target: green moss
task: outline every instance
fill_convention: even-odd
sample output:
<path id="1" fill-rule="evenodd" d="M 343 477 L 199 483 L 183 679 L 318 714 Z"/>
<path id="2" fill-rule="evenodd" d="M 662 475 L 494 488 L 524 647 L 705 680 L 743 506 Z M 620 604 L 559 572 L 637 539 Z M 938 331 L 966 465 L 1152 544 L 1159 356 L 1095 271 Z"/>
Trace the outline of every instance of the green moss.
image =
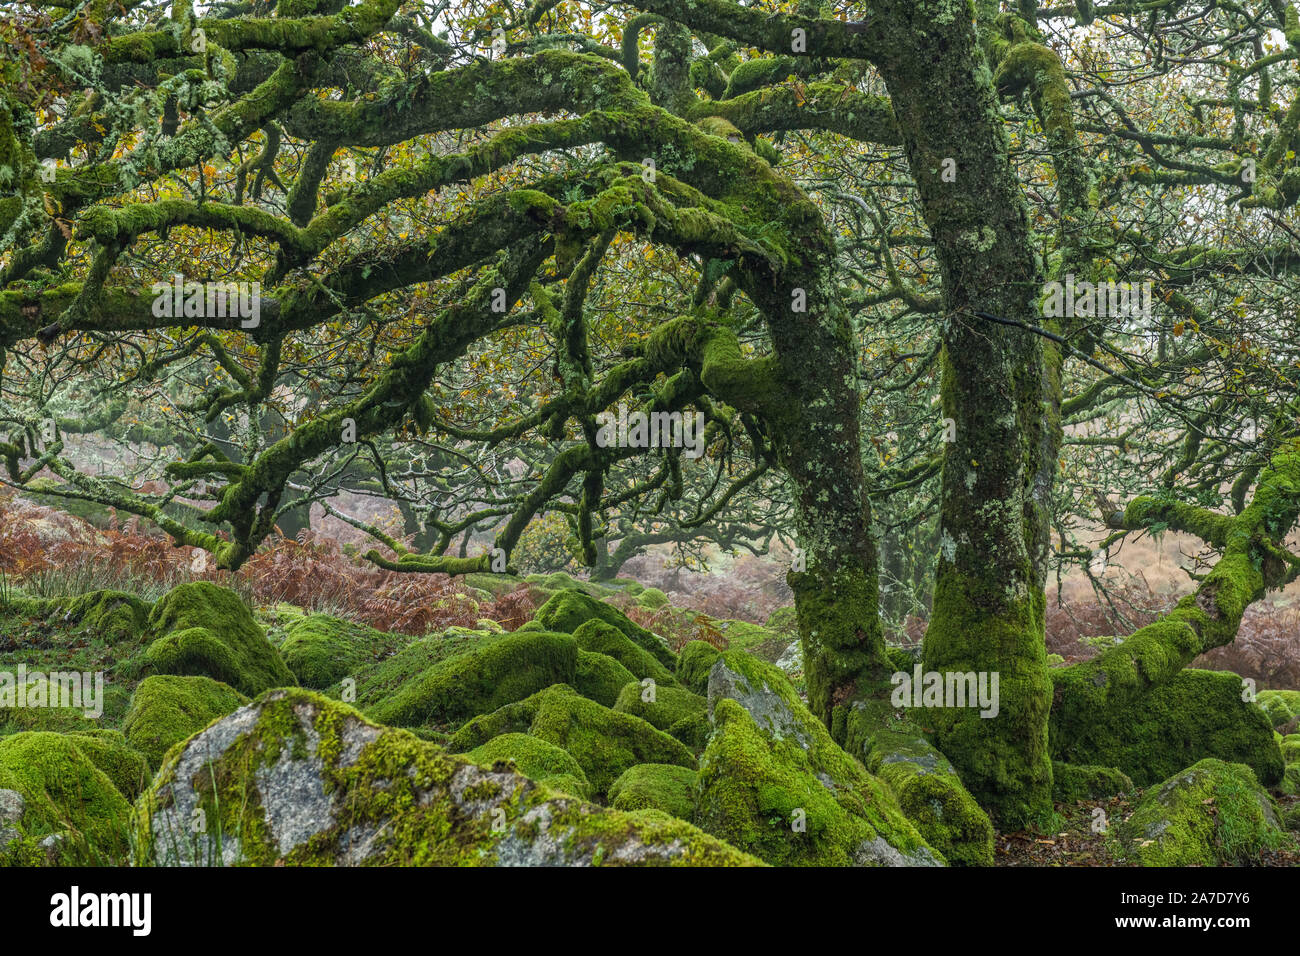
<path id="1" fill-rule="evenodd" d="M 905 817 L 890 789 L 834 743 L 824 725 L 808 710 L 780 670 L 743 652 L 727 651 L 714 665 L 709 688 L 714 730 L 700 762 L 700 786 L 696 819 L 698 826 L 771 863 L 786 865 L 925 865 L 945 862 Z"/>
<path id="2" fill-rule="evenodd" d="M 795 607 L 781 607 L 772 612 L 764 626 L 768 629 L 789 636 L 798 636 L 798 628 L 797 613 Z"/>
<path id="3" fill-rule="evenodd" d="M 123 731 L 129 744 L 146 757 L 151 768 L 158 768 L 170 748 L 191 736 L 215 720 L 228 714 L 248 702 L 248 698 L 230 686 L 203 676 L 154 675 L 143 680 L 136 689 L 123 725 Z"/>
<path id="4" fill-rule="evenodd" d="M 74 746 L 111 780 L 120 793 L 129 801 L 138 797 L 148 784 L 151 773 L 146 756 L 132 747 L 121 732 L 109 729 L 91 731 L 80 731 L 67 735 Z"/>
<path id="5" fill-rule="evenodd" d="M 157 602 L 149 616 L 149 626 L 159 637 L 147 648 L 145 660 L 156 673 L 207 676 L 228 684 L 245 694 L 254 695 L 273 687 L 294 685 L 294 678 L 242 600 L 232 591 L 201 581 L 179 585 Z"/>
<path id="6" fill-rule="evenodd" d="M 280 650 L 284 662 L 302 686 L 317 689 L 324 689 L 348 676 L 354 676 L 364 666 L 388 658 L 398 649 L 413 640 L 408 636 L 383 632 L 360 624 L 320 614 L 313 614 L 289 628 Z"/>
<path id="7" fill-rule="evenodd" d="M 1230 865 L 1258 862 L 1263 849 L 1294 848 L 1294 840 L 1282 830 L 1277 809 L 1248 766 L 1207 758 L 1177 773 L 1145 794 L 1134 813 L 1116 829 L 1117 852 L 1148 866 Z"/>
<path id="8" fill-rule="evenodd" d="M 1053 798 L 1061 802 L 1103 799 L 1134 792 L 1136 788 L 1131 778 L 1116 768 L 1110 767 L 1071 764 L 1053 761 Z"/>
<path id="9" fill-rule="evenodd" d="M 931 846 L 937 848 L 952 865 L 988 866 L 993 864 L 994 835 L 991 821 L 966 788 L 948 759 L 931 745 L 914 719 L 899 714 L 884 700 L 857 701 L 847 715 L 844 748 L 889 785 L 905 815 Z"/>
<path id="10" fill-rule="evenodd" d="M 109 590 L 98 590 L 70 599 L 54 599 L 47 602 L 52 620 L 57 618 L 61 625 L 75 624 L 84 629 L 94 632 L 107 642 L 118 644 L 140 639 L 146 634 L 151 605 L 131 593 Z"/>
<path id="11" fill-rule="evenodd" d="M 503 573 L 492 573 L 477 572 L 465 575 L 464 580 L 469 587 L 484 590 L 495 598 L 499 598 L 513 591 L 522 583 L 523 579 L 516 576 Z"/>
<path id="12" fill-rule="evenodd" d="M 571 687 L 556 685 L 517 703 L 470 721 L 453 735 L 448 747 L 454 751 L 470 750 L 500 734 L 514 732 L 528 733 L 565 749 L 577 760 L 593 787 L 593 794 L 599 797 L 626 768 L 641 763 L 668 763 L 694 768 L 695 759 L 683 744 L 640 718 L 611 710 L 576 693 Z"/>
<path id="13" fill-rule="evenodd" d="M 640 592 L 637 598 L 637 604 L 641 607 L 650 610 L 656 610 L 669 604 L 669 600 L 666 594 L 662 591 L 656 588 L 647 588 Z"/>
<path id="14" fill-rule="evenodd" d="M 508 762 L 520 773 L 555 790 L 584 799 L 590 796 L 590 785 L 578 762 L 564 750 L 547 742 L 523 733 L 508 733 L 495 737 L 466 754 L 467 759 L 482 766 L 490 767 L 499 762 Z"/>
<path id="15" fill-rule="evenodd" d="M 721 620 L 716 623 L 726 638 L 728 650 L 741 650 L 752 651 L 764 644 L 771 644 L 784 647 L 790 642 L 788 636 L 760 625 L 740 620 Z"/>
<path id="16" fill-rule="evenodd" d="M 889 813 L 893 800 L 881 793 L 883 786 L 866 778 L 860 791 L 827 787 L 813 772 L 801 747 L 788 739 L 774 743 L 737 702 L 725 699 L 717 702 L 714 712 L 715 732 L 701 761 L 699 798 L 696 819 L 701 828 L 775 865 L 819 865 L 842 866 L 869 861 L 864 852 L 877 844 L 880 832 L 871 824 L 871 817 Z M 922 850 L 921 836 L 911 829 L 895 806 L 894 833 L 910 833 L 910 850 Z"/>
<path id="17" fill-rule="evenodd" d="M 696 760 L 684 745 L 640 718 L 614 711 L 588 700 L 565 688 L 561 692 L 545 694 L 528 732 L 564 748 L 579 762 L 591 783 L 595 794 L 601 796 L 625 769 L 639 763 L 666 763 L 694 768 Z"/>
<path id="18" fill-rule="evenodd" d="M 361 667 L 355 674 L 349 676 L 355 680 L 355 700 L 350 702 L 365 710 L 395 695 L 402 686 L 420 675 L 436 664 L 499 640 L 501 635 L 457 629 L 450 629 L 439 635 L 431 635 L 412 642 L 387 659 Z M 341 684 L 334 684 L 326 691 L 331 697 L 340 698 L 343 691 Z"/>
<path id="19" fill-rule="evenodd" d="M 550 630 L 573 633 L 584 623 L 593 619 L 602 621 L 616 628 L 643 649 L 650 652 L 660 664 L 671 670 L 676 667 L 676 657 L 661 638 L 636 624 L 615 608 L 575 589 L 557 591 L 536 613 L 534 619 Z"/>
<path id="20" fill-rule="evenodd" d="M 577 656 L 577 663 L 574 686 L 582 695 L 598 702 L 605 706 L 613 706 L 622 688 L 630 681 L 635 681 L 635 675 L 616 659 L 605 654 L 579 649 Z"/>
<path id="21" fill-rule="evenodd" d="M 1242 680 L 1231 673 L 1184 669 L 1168 682 L 1129 702 L 1126 697 L 1115 703 L 1105 696 L 1105 683 L 1097 683 L 1093 675 L 1071 668 L 1051 670 L 1055 692 L 1049 727 L 1053 759 L 1061 762 L 1119 768 L 1140 787 L 1159 781 L 1207 756 L 1249 765 L 1266 786 L 1275 785 L 1283 775 L 1283 762 L 1263 709 L 1242 701 Z"/>
<path id="22" fill-rule="evenodd" d="M 95 730 L 114 720 L 124 711 L 130 692 L 124 685 L 105 682 L 103 689 L 103 713 L 98 716 L 86 715 L 91 703 L 87 696 L 94 694 L 94 675 L 87 685 L 84 672 L 76 671 L 83 686 L 82 706 L 55 706 L 54 702 L 73 701 L 64 677 L 51 682 L 49 672 L 28 672 L 25 692 L 26 706 L 0 707 L 0 733 L 28 731 L 46 731 L 60 733 Z M 30 702 L 44 700 L 45 705 L 35 706 Z"/>
<path id="23" fill-rule="evenodd" d="M 691 822 L 694 816 L 695 792 L 699 776 L 695 770 L 674 765 L 654 764 L 640 764 L 629 768 L 609 788 L 610 804 L 614 809 L 632 811 L 646 809 L 659 810 L 679 819 Z"/>
<path id="24" fill-rule="evenodd" d="M 1279 727 L 1300 715 L 1300 691 L 1290 690 L 1265 690 L 1258 692 L 1256 702 L 1267 714 L 1271 726 Z"/>
<path id="25" fill-rule="evenodd" d="M 73 737 L 47 732 L 25 732 L 0 739 L 0 789 L 18 790 L 27 804 L 21 824 L 26 835 L 38 837 L 57 832 L 67 832 L 85 853 L 96 855 L 105 862 L 120 859 L 127 851 L 127 829 L 130 805 L 109 776 L 82 751 Z"/>
<path id="26" fill-rule="evenodd" d="M 613 706 L 613 710 L 634 715 L 675 736 L 674 728 L 691 738 L 682 742 L 695 749 L 706 741 L 709 729 L 707 714 L 707 701 L 703 696 L 682 688 L 667 686 L 654 686 L 653 701 L 645 700 L 650 690 L 637 681 L 624 685 Z"/>
<path id="27" fill-rule="evenodd" d="M 933 731 L 933 742 L 953 763 L 962 782 L 989 815 L 1010 830 L 1045 820 L 1052 812 L 1048 722 L 1052 700 L 1043 633 L 1044 598 L 1041 589 L 1021 584 L 1019 592 L 1005 582 L 1033 580 L 1032 572 L 996 566 L 996 562 L 976 573 L 960 570 L 941 557 L 931 618 L 922 647 L 924 672 L 999 674 L 998 717 L 987 720 L 973 707 L 927 708 L 924 721 Z M 983 530 L 951 531 L 955 534 L 985 534 L 989 541 L 999 540 L 993 530 L 999 523 L 1019 530 L 1022 516 L 1001 513 L 1008 502 L 989 502 L 970 523 L 988 525 Z"/>
<path id="28" fill-rule="evenodd" d="M 690 690 L 700 694 L 707 693 L 708 673 L 721 653 L 712 645 L 703 641 L 690 641 L 682 647 L 677 668 L 677 677 L 681 684 Z"/>
<path id="29" fill-rule="evenodd" d="M 517 633 L 509 634 L 436 664 L 400 686 L 393 695 L 374 704 L 368 711 L 375 720 L 395 726 L 416 726 L 426 723 L 436 727 L 456 724 L 478 715 L 488 713 L 558 683 L 572 683 L 576 678 L 577 644 L 568 634 Z"/>
<path id="30" fill-rule="evenodd" d="M 638 679 L 651 678 L 658 684 L 675 685 L 677 681 L 673 674 L 649 652 L 635 643 L 617 628 L 602 621 L 593 619 L 585 622 L 572 632 L 580 649 L 607 655 L 619 661 Z"/>
<path id="31" fill-rule="evenodd" d="M 173 751 L 134 813 L 138 863 L 334 865 L 751 865 L 758 862 L 687 824 L 655 811 L 628 813 L 602 809 L 558 793 L 508 769 L 485 769 L 403 731 L 374 725 L 355 710 L 306 690 L 275 690 Z M 196 809 L 204 811 L 206 831 L 196 835 L 190 825 Z"/>

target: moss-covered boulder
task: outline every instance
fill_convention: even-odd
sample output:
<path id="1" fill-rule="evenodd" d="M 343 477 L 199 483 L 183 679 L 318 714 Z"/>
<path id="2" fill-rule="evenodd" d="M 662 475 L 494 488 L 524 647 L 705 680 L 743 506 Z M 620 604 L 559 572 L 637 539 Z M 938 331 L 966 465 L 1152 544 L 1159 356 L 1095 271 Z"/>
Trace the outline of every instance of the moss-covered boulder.
<path id="1" fill-rule="evenodd" d="M 699 777 L 695 770 L 675 765 L 653 764 L 640 764 L 626 770 L 610 787 L 608 796 L 610 804 L 614 809 L 631 811 L 647 809 L 660 810 L 676 818 L 692 822 L 695 810 L 695 794 Z"/>
<path id="2" fill-rule="evenodd" d="M 1257 693 L 1256 702 L 1260 708 L 1264 710 L 1271 726 L 1277 728 L 1300 716 L 1300 691 L 1292 690 L 1264 690 Z"/>
<path id="3" fill-rule="evenodd" d="M 133 695 L 130 708 L 123 723 L 123 731 L 126 741 L 146 758 L 150 767 L 157 768 L 170 748 L 188 738 L 218 718 L 228 715 L 248 701 L 247 697 L 228 685 L 203 676 L 151 675 L 138 685 Z"/>
<path id="4" fill-rule="evenodd" d="M 290 626 L 280 647 L 281 657 L 300 685 L 319 690 L 327 688 L 346 677 L 355 675 L 365 666 L 385 659 L 414 639 L 407 636 L 380 631 L 361 624 L 322 614 L 313 614 Z"/>
<path id="5" fill-rule="evenodd" d="M 464 580 L 468 587 L 488 592 L 494 598 L 499 598 L 513 591 L 523 583 L 523 579 L 517 576 L 503 573 L 478 572 L 465 575 Z"/>
<path id="6" fill-rule="evenodd" d="M 1285 762 L 1284 778 L 1278 786 L 1283 793 L 1294 795 L 1300 795 L 1300 733 L 1292 733 L 1282 738 L 1279 743 L 1279 747 Z"/>
<path id="7" fill-rule="evenodd" d="M 449 748 L 455 751 L 470 750 L 502 733 L 525 732 L 563 748 L 577 760 L 598 797 L 605 795 L 610 784 L 629 767 L 642 763 L 664 763 L 695 768 L 695 758 L 682 743 L 640 718 L 614 711 L 580 695 L 570 687 L 557 684 L 525 700 L 469 721 L 450 739 Z"/>
<path id="8" fill-rule="evenodd" d="M 7 662 L 0 667 L 0 734 L 27 731 L 45 731 L 61 733 L 95 730 L 122 713 L 129 693 L 125 686 L 108 682 L 102 673 L 76 670 L 42 670 L 12 671 Z"/>
<path id="9" fill-rule="evenodd" d="M 1117 853 L 1148 866 L 1230 865 L 1259 862 L 1263 850 L 1294 848 L 1294 839 L 1283 830 L 1277 808 L 1248 766 L 1206 758 L 1149 790 L 1129 818 L 1116 828 Z"/>
<path id="10" fill-rule="evenodd" d="M 436 664 L 400 686 L 392 696 L 382 699 L 368 709 L 368 713 L 379 722 L 395 726 L 429 725 L 439 729 L 458 724 L 472 717 L 490 712 L 558 683 L 571 683 L 576 679 L 577 647 L 573 637 L 567 634 L 530 632 L 509 634 Z"/>
<path id="11" fill-rule="evenodd" d="M 49 621 L 64 627 L 74 627 L 94 632 L 107 643 L 119 644 L 146 636 L 151 605 L 135 595 L 126 592 L 111 590 L 97 590 L 70 598 L 54 598 L 30 602 L 29 610 L 34 610 Z"/>
<path id="12" fill-rule="evenodd" d="M 362 666 L 354 673 L 345 678 L 352 699 L 348 701 L 364 711 L 395 695 L 401 687 L 423 674 L 435 665 L 470 651 L 481 648 L 500 639 L 503 635 L 454 627 L 440 634 L 432 634 L 411 642 L 386 659 Z M 341 680 L 326 689 L 326 695 L 343 700 L 344 685 Z"/>
<path id="13" fill-rule="evenodd" d="M 652 587 L 640 591 L 636 596 L 637 604 L 641 607 L 648 610 L 657 610 L 669 604 L 669 600 L 666 594 L 661 590 Z"/>
<path id="14" fill-rule="evenodd" d="M 507 733 L 493 738 L 465 755 L 471 762 L 490 768 L 499 763 L 507 763 L 520 773 L 559 792 L 567 793 L 582 799 L 590 798 L 590 784 L 576 760 L 563 749 L 533 736 L 521 733 Z"/>
<path id="15" fill-rule="evenodd" d="M 797 612 L 793 606 L 777 608 L 770 614 L 764 626 L 770 630 L 789 636 L 798 636 L 798 629 Z"/>
<path id="16" fill-rule="evenodd" d="M 573 685 L 580 694 L 606 706 L 613 706 L 622 688 L 635 678 L 631 671 L 616 659 L 605 654 L 578 649 L 575 680 Z"/>
<path id="17" fill-rule="evenodd" d="M 188 676 L 206 676 L 227 684 L 250 696 L 271 688 L 296 685 L 296 681 L 244 602 L 233 592 L 204 580 L 178 585 L 155 604 L 149 618 L 149 626 L 158 637 L 147 647 L 146 660 L 155 673 Z"/>
<path id="18" fill-rule="evenodd" d="M 692 750 L 701 749 L 707 742 L 711 729 L 707 713 L 707 698 L 683 688 L 670 686 L 647 687 L 640 682 L 632 682 L 621 689 L 613 709 L 639 717 L 680 740 Z"/>
<path id="19" fill-rule="evenodd" d="M 533 618 L 548 630 L 572 633 L 589 620 L 598 620 L 617 628 L 633 642 L 653 655 L 658 662 L 671 671 L 676 668 L 676 658 L 663 639 L 638 625 L 616 608 L 576 589 L 566 589 L 556 593 L 537 610 Z"/>
<path id="20" fill-rule="evenodd" d="M 1136 788 L 1131 778 L 1116 768 L 1070 764 L 1053 761 L 1053 799 L 1062 802 L 1103 799 L 1134 792 Z"/>
<path id="21" fill-rule="evenodd" d="M 1230 673 L 1185 668 L 1169 681 L 1126 703 L 1111 703 L 1104 696 L 1104 688 L 1074 666 L 1049 670 L 1055 691 L 1048 729 L 1052 758 L 1060 762 L 1119 768 L 1140 788 L 1165 779 L 1206 757 L 1249 765 L 1263 784 L 1273 787 L 1283 778 L 1283 761 L 1262 708 L 1242 701 L 1242 679 Z"/>
<path id="22" fill-rule="evenodd" d="M 603 654 L 618 660 L 638 679 L 651 678 L 658 684 L 675 685 L 677 681 L 673 673 L 652 654 L 635 643 L 616 627 L 602 621 L 593 619 L 585 622 L 572 632 L 579 649 Z"/>
<path id="23" fill-rule="evenodd" d="M 121 731 L 110 729 L 73 732 L 67 736 L 74 746 L 107 776 L 128 801 L 134 800 L 147 786 L 152 773 L 145 755 L 130 745 Z"/>
<path id="24" fill-rule="evenodd" d="M 112 780 L 78 745 L 73 736 L 47 732 L 24 732 L 0 739 L 0 789 L 17 791 L 26 803 L 20 827 L 25 836 L 37 838 L 56 833 L 67 833 L 77 849 L 77 856 L 86 862 L 116 863 L 126 854 L 130 804 Z"/>
<path id="25" fill-rule="evenodd" d="M 965 787 L 953 766 L 926 738 L 921 727 L 909 715 L 899 713 L 884 699 L 855 701 L 845 717 L 844 749 L 890 787 L 904 816 L 915 826 L 925 840 L 953 865 L 992 866 L 994 859 L 994 834 L 991 819 Z"/>
<path id="26" fill-rule="evenodd" d="M 727 650 L 743 650 L 772 663 L 790 643 L 790 635 L 748 621 L 729 619 L 722 619 L 714 623 L 725 638 Z"/>
<path id="27" fill-rule="evenodd" d="M 689 690 L 702 695 L 707 693 L 709 673 L 720 654 L 717 648 L 706 642 L 697 640 L 686 643 L 681 650 L 676 671 L 677 680 Z"/>
<path id="28" fill-rule="evenodd" d="M 696 825 L 770 863 L 785 865 L 942 865 L 943 855 L 930 847 L 901 811 L 891 790 L 836 744 L 825 727 L 810 713 L 780 669 L 743 652 L 727 651 L 716 660 L 710 673 L 708 700 L 714 731 L 701 760 Z"/>
<path id="29" fill-rule="evenodd" d="M 744 865 L 758 862 L 684 822 L 657 811 L 630 813 L 603 809 L 553 791 L 510 769 L 487 769 L 402 730 L 378 726 L 353 709 L 305 689 L 276 689 L 214 724 L 174 750 L 134 811 L 138 864 L 373 865 Z"/>

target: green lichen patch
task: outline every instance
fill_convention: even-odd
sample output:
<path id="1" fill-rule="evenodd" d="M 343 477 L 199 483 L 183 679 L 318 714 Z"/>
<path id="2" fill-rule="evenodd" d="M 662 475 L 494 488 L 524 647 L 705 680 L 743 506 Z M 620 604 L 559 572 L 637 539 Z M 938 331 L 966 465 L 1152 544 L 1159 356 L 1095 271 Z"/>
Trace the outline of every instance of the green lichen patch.
<path id="1" fill-rule="evenodd" d="M 270 688 L 295 685 L 296 681 L 242 600 L 234 592 L 205 581 L 178 585 L 155 604 L 149 618 L 149 626 L 158 637 L 148 647 L 144 658 L 154 672 L 162 674 L 207 676 L 227 684 L 248 695 L 255 695 Z"/>
<path id="2" fill-rule="evenodd" d="M 589 620 L 600 620 L 618 629 L 639 646 L 653 655 L 659 663 L 671 671 L 676 668 L 676 658 L 663 639 L 638 625 L 617 609 L 574 588 L 559 591 L 547 600 L 536 612 L 534 619 L 547 629 L 571 634 Z"/>
<path id="3" fill-rule="evenodd" d="M 322 690 L 357 672 L 367 665 L 386 659 L 399 649 L 413 641 L 409 636 L 384 632 L 359 624 L 322 614 L 312 614 L 290 627 L 280 648 L 281 657 L 302 686 Z"/>
<path id="4" fill-rule="evenodd" d="M 658 684 L 676 685 L 676 678 L 655 656 L 635 643 L 617 628 L 603 621 L 593 619 L 585 622 L 572 632 L 580 649 L 607 655 L 619 661 L 638 679 L 651 678 Z"/>
<path id="5" fill-rule="evenodd" d="M 146 794 L 137 803 L 133 817 L 138 864 L 245 865 L 753 865 L 759 862 L 682 821 L 651 811 L 632 813 L 601 809 L 537 783 L 499 763 L 487 769 L 402 730 L 377 726 L 353 709 L 307 690 L 275 690 L 207 728 L 171 754 Z"/>
<path id="6" fill-rule="evenodd" d="M 145 756 L 150 767 L 157 768 L 170 748 L 185 740 L 217 719 L 230 713 L 248 702 L 248 698 L 230 686 L 203 676 L 153 675 L 142 681 L 136 689 L 123 725 L 123 732 L 130 745 Z"/>
<path id="7" fill-rule="evenodd" d="M 702 828 L 771 863 L 787 865 L 943 865 L 944 859 L 904 816 L 892 791 L 836 744 L 823 724 L 813 716 L 780 670 L 743 652 L 727 651 L 717 659 L 710 674 L 708 701 L 715 730 L 700 760 L 700 784 L 696 821 Z"/>
<path id="8" fill-rule="evenodd" d="M 367 710 L 375 720 L 395 726 L 430 726 L 443 729 L 525 698 L 553 684 L 574 682 L 577 662 L 577 646 L 572 636 L 545 632 L 520 634 L 516 632 L 485 643 L 469 651 L 438 663 L 401 685 L 392 695 L 381 700 Z"/>
<path id="9" fill-rule="evenodd" d="M 573 686 L 580 694 L 606 706 L 613 706 L 622 688 L 630 681 L 635 681 L 635 675 L 619 661 L 605 654 L 579 649 L 577 655 L 577 667 Z"/>
<path id="10" fill-rule="evenodd" d="M 1263 850 L 1292 848 L 1295 840 L 1283 831 L 1277 808 L 1248 766 L 1207 758 L 1177 773 L 1146 793 L 1134 813 L 1116 829 L 1117 854 L 1149 866 L 1230 865 L 1258 862 Z"/>
<path id="11" fill-rule="evenodd" d="M 1130 702 L 1104 703 L 1104 687 L 1093 677 L 1072 667 L 1050 671 L 1055 690 L 1049 726 L 1052 756 L 1055 761 L 1119 768 L 1141 787 L 1157 782 L 1206 757 L 1250 765 L 1264 786 L 1273 786 L 1282 779 L 1283 762 L 1263 709 L 1242 700 L 1242 682 L 1235 674 L 1187 668 Z"/>
<path id="12" fill-rule="evenodd" d="M 693 821 L 695 809 L 695 794 L 699 777 L 695 770 L 675 765 L 653 764 L 640 764 L 627 769 L 610 787 L 608 797 L 612 808 L 630 811 L 648 809 L 660 810 L 674 817 L 689 822 Z"/>
<path id="13" fill-rule="evenodd" d="M 507 733 L 494 738 L 464 755 L 471 761 L 482 766 L 492 768 L 498 763 L 508 763 L 520 773 L 557 791 L 567 793 L 583 799 L 590 798 L 590 783 L 574 758 L 561 748 L 532 736 L 521 733 Z"/>

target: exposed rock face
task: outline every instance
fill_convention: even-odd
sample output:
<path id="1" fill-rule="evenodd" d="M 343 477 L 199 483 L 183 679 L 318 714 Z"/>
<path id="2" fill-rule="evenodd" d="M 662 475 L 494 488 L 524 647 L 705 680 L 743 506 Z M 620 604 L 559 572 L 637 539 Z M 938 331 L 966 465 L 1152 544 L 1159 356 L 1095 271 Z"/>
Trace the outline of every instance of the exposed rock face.
<path id="1" fill-rule="evenodd" d="M 243 864 L 430 865 L 757 864 L 757 860 L 660 811 L 622 812 L 598 808 L 528 780 L 504 761 L 482 768 L 404 731 L 377 726 L 353 709 L 308 691 L 274 690 L 199 733 L 172 753 L 134 812 L 141 862 L 189 865 Z"/>

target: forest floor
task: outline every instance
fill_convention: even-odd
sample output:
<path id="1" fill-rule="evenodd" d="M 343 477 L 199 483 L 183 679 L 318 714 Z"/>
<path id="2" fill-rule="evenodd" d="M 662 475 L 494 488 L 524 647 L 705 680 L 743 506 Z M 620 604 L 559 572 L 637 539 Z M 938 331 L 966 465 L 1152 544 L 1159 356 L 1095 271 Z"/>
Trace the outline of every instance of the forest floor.
<path id="1" fill-rule="evenodd" d="M 1072 804 L 1059 803 L 1054 806 L 1063 821 L 1057 833 L 1047 834 L 1033 831 L 995 832 L 995 865 L 1013 867 L 1043 867 L 1047 866 L 1094 867 L 1139 866 L 1135 863 L 1117 859 L 1104 832 L 1094 832 L 1093 823 L 1096 808 L 1102 808 L 1108 820 L 1119 821 L 1130 815 L 1142 796 L 1140 790 L 1137 794 L 1123 795 L 1104 800 L 1082 801 Z M 1293 851 L 1264 850 L 1257 865 L 1284 867 L 1300 866 L 1300 849 Z M 1300 797 L 1273 792 L 1273 797 L 1283 811 L 1300 802 Z"/>

